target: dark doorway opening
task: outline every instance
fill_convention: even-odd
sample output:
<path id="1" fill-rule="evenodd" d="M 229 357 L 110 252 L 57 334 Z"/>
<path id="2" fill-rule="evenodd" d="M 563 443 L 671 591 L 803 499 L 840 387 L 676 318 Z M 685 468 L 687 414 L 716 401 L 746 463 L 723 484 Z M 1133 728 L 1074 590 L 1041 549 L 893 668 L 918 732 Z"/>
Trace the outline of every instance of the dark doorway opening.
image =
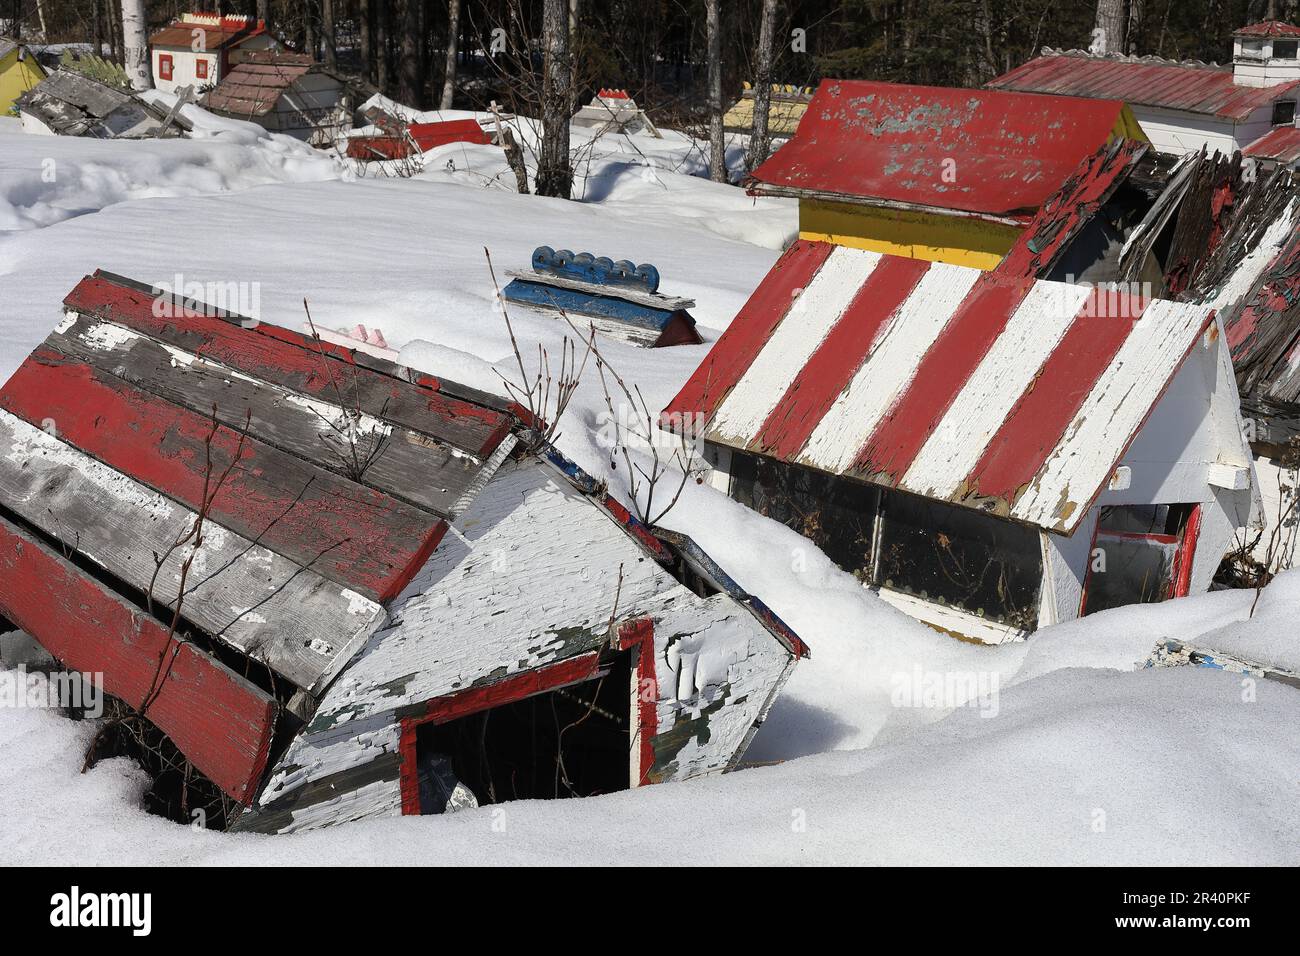
<path id="1" fill-rule="evenodd" d="M 500 803 L 520 799 L 555 799 L 595 795 L 628 789 L 632 738 L 632 681 L 630 652 L 622 652 L 602 663 L 600 676 L 440 723 L 427 723 L 416 728 L 416 761 L 421 813 L 439 813 L 468 806 Z"/>

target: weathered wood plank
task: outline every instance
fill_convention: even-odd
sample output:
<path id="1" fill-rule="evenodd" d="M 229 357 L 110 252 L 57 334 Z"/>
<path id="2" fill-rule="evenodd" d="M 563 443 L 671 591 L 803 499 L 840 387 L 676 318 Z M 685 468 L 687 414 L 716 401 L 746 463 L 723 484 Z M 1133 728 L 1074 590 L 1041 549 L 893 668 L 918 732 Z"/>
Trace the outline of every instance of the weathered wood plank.
<path id="1" fill-rule="evenodd" d="M 134 388 L 103 371 L 42 345 L 23 363 L 0 392 L 0 407 L 35 425 L 49 424 L 65 442 L 196 511 L 210 498 L 210 515 L 220 524 L 344 586 L 382 602 L 396 595 L 430 554 L 445 531 L 445 523 L 430 514 L 320 468 L 259 441 L 222 425 L 213 432 L 211 419 Z M 239 461 L 215 496 L 211 491 L 239 452 Z M 212 434 L 210 469 L 205 441 Z"/>
<path id="2" fill-rule="evenodd" d="M 321 690 L 367 636 L 383 623 L 386 615 L 382 606 L 216 523 L 207 521 L 201 548 L 172 548 L 192 528 L 196 513 L 0 409 L 0 504 L 111 572 L 128 586 L 147 593 L 155 576 L 155 554 L 165 558 L 153 586 L 154 605 L 175 607 L 182 563 L 192 552 L 194 556 L 183 599 L 183 616 L 202 630 L 266 665 L 297 686 L 315 693 Z"/>
<path id="3" fill-rule="evenodd" d="M 0 517 L 0 571 L 7 581 L 0 598 L 3 613 L 34 638 L 65 666 L 88 675 L 103 674 L 103 690 L 139 710 L 151 696 L 144 715 L 171 738 L 192 763 L 233 799 L 250 804 L 265 768 L 274 731 L 277 704 L 273 698 L 190 643 L 176 640 L 161 623 L 98 584 L 93 578 L 21 528 Z"/>
<path id="4" fill-rule="evenodd" d="M 511 419 L 502 413 L 432 391 L 425 387 L 361 366 L 352 351 L 323 342 L 319 351 L 303 346 L 303 336 L 265 323 L 249 330 L 224 319 L 177 307 L 172 315 L 154 315 L 156 297 L 138 289 L 120 285 L 101 277 L 86 277 L 64 301 L 68 309 L 111 321 L 271 383 L 313 397 L 335 402 L 341 394 L 346 405 L 439 440 L 481 458 L 490 454 L 511 426 Z"/>
<path id="5" fill-rule="evenodd" d="M 46 344 L 108 372 L 135 387 L 209 417 L 215 407 L 218 420 L 231 428 L 242 429 L 248 414 L 250 435 L 325 469 L 348 476 L 349 449 L 335 426 L 345 426 L 353 416 L 333 402 L 308 398 L 239 373 L 129 329 L 86 316 L 77 316 L 71 326 L 65 323 L 47 338 Z M 378 445 L 378 455 L 363 471 L 358 482 L 445 517 L 452 517 L 455 503 L 465 494 L 481 469 L 478 459 L 405 428 L 389 425 L 364 414 L 358 424 L 362 457 Z"/>

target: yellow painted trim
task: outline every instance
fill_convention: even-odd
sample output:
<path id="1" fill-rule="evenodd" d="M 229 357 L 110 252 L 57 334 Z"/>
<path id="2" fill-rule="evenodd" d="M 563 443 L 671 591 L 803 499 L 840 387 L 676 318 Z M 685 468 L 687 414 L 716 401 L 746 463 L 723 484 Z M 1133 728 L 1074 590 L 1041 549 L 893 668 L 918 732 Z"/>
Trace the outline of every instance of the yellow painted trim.
<path id="1" fill-rule="evenodd" d="M 1116 124 L 1111 133 L 1111 137 L 1117 137 L 1149 143 L 1149 138 L 1127 104 L 1124 104 L 1117 118 Z"/>
<path id="2" fill-rule="evenodd" d="M 15 100 L 23 93 L 40 83 L 46 74 L 29 50 L 20 61 L 18 52 L 17 48 L 0 60 L 0 116 L 10 116 Z"/>
<path id="3" fill-rule="evenodd" d="M 806 199 L 800 199 L 800 238 L 912 258 L 972 267 L 987 271 L 996 267 L 1015 243 L 1023 230 L 1019 227 L 972 218 Z"/>

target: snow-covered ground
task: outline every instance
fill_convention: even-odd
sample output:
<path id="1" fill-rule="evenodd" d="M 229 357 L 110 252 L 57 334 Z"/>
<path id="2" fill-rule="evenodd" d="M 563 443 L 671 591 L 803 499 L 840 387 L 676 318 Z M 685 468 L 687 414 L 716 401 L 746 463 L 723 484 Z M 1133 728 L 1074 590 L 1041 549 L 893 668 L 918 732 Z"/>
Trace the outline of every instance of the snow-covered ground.
<path id="1" fill-rule="evenodd" d="M 938 634 L 877 600 L 802 538 L 704 486 L 691 485 L 663 523 L 691 533 L 744 587 L 766 600 L 812 647 L 747 755 L 753 769 L 720 778 L 577 801 L 519 803 L 446 816 L 368 822 L 321 834 L 270 838 L 194 832 L 139 810 L 142 775 L 121 759 L 78 773 L 91 728 L 48 711 L 15 709 L 0 713 L 0 862 L 154 862 L 455 862 L 1284 863 L 1300 863 L 1299 690 L 1216 670 L 1139 668 L 1157 642 L 1169 637 L 1295 668 L 1300 571 L 1269 587 L 1249 622 L 1252 593 L 1226 592 L 1106 613 L 1040 632 L 1027 644 L 977 648 Z M 647 351 L 604 341 L 601 350 L 655 410 L 667 403 L 797 230 L 793 202 L 755 199 L 701 178 L 705 158 L 685 138 L 604 137 L 583 153 L 579 203 L 517 195 L 499 149 L 453 144 L 430 154 L 424 172 L 412 179 L 358 177 L 329 155 L 190 109 L 205 132 L 200 139 L 135 143 L 29 136 L 0 119 L 0 379 L 8 376 L 57 321 L 61 300 L 81 276 L 99 267 L 147 282 L 249 282 L 262 320 L 299 327 L 304 296 L 318 325 L 379 327 L 405 363 L 497 392 L 515 363 L 483 252 L 489 250 L 499 278 L 542 244 L 656 264 L 666 293 L 693 297 L 706 345 Z M 559 447 L 626 499 L 625 477 L 602 443 L 604 398 L 595 375 L 586 376 L 563 423 Z M 526 356 L 542 345 L 558 356 L 566 327 L 552 316 L 510 309 Z M 930 700 L 919 691 L 944 678 L 963 677 L 985 697 Z M 19 641 L 0 644 L 6 667 L 21 659 Z"/>

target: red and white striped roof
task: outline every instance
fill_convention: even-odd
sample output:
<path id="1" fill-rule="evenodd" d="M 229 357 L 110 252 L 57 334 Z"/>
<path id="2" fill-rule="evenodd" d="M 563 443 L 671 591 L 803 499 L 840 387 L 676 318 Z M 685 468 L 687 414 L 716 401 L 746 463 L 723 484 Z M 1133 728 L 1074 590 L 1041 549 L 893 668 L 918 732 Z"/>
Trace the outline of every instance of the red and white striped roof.
<path id="1" fill-rule="evenodd" d="M 995 513 L 1060 532 L 1073 532 L 1213 314 L 1207 307 L 1160 300 L 1147 302 L 1065 284 L 800 240 L 784 254 L 664 414 L 671 423 L 700 412 L 709 441 Z"/>

